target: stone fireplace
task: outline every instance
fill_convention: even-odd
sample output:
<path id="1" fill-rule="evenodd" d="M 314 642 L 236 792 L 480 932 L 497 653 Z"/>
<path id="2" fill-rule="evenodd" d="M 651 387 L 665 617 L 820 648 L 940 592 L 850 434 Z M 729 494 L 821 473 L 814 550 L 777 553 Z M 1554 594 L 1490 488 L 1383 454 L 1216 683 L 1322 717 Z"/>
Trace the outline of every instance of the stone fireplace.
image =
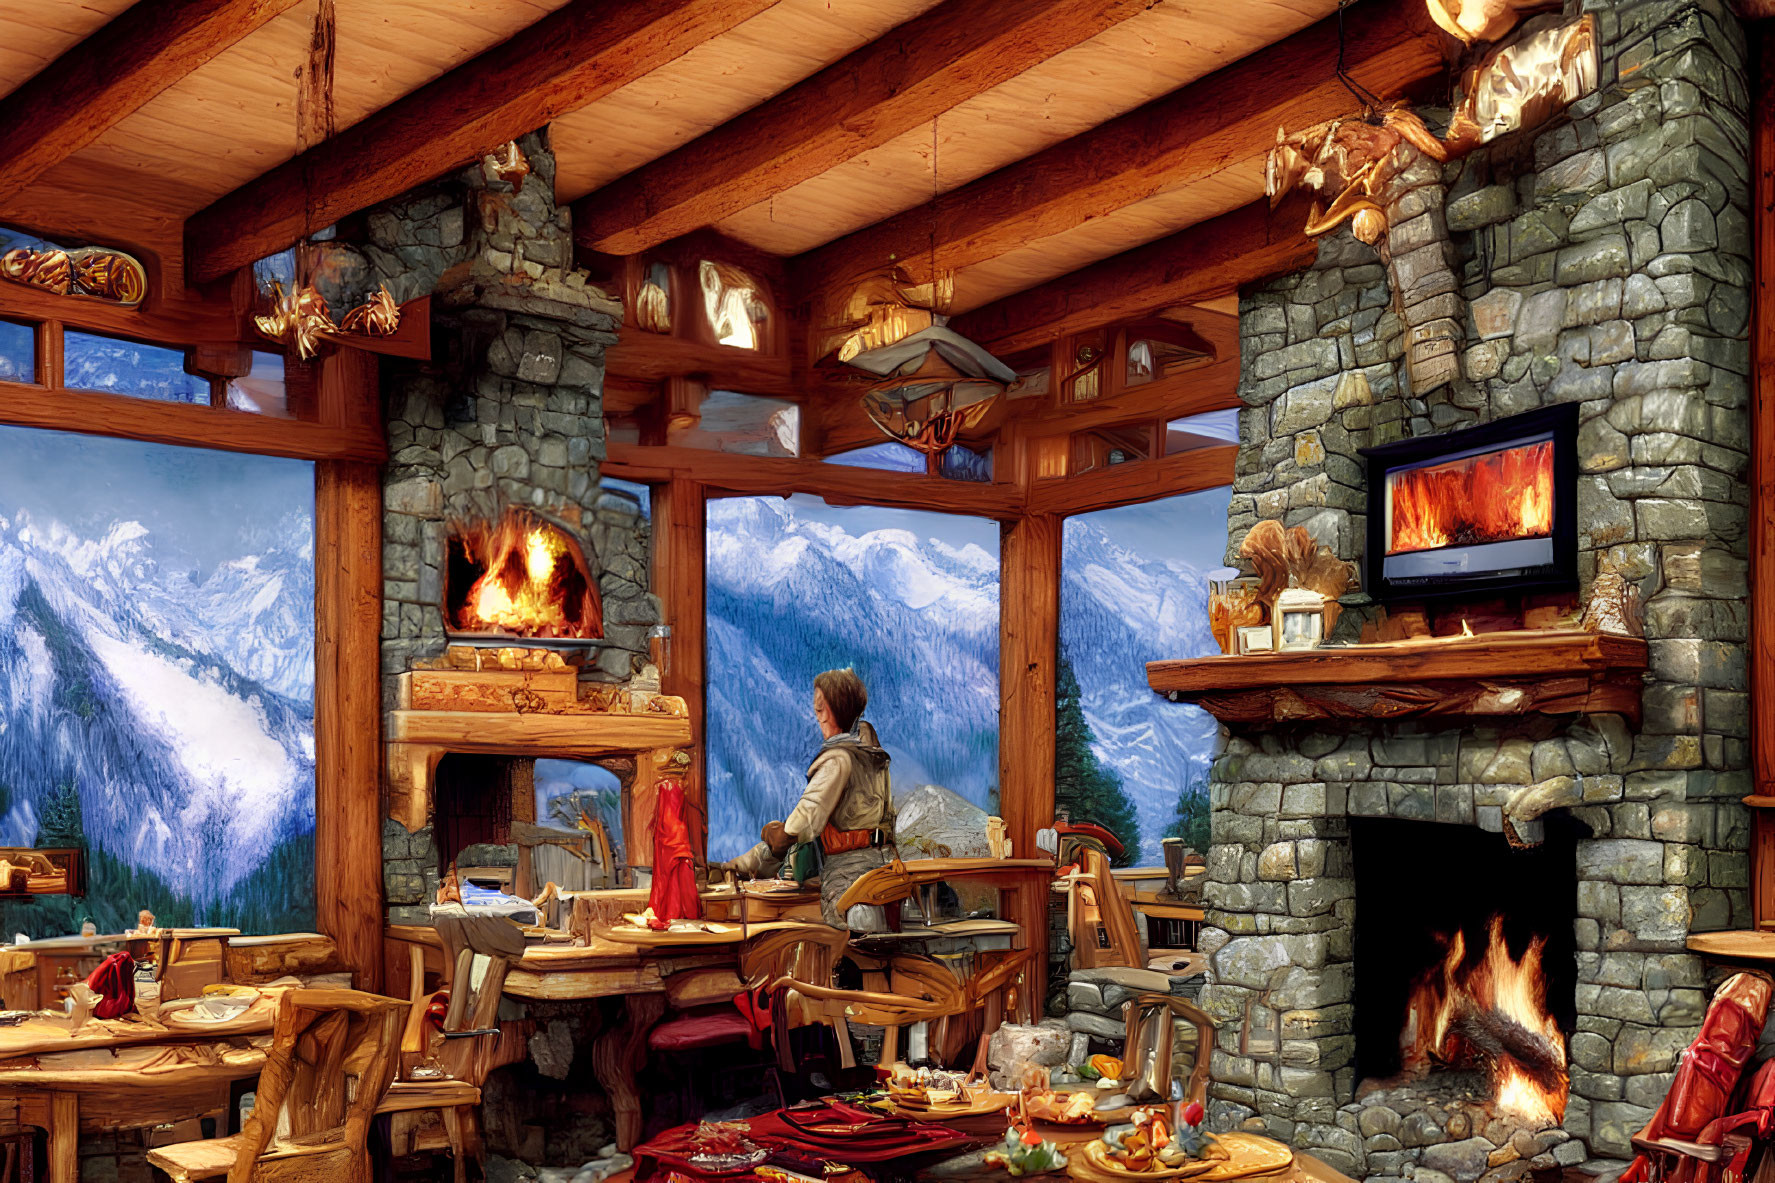
<path id="1" fill-rule="evenodd" d="M 1750 266 L 1747 66 L 1743 28 L 1719 0 L 1638 0 L 1581 6 L 1598 17 L 1603 82 L 1560 123 L 1423 175 L 1393 203 L 1385 247 L 1397 265 L 1425 242 L 1455 261 L 1456 290 L 1433 295 L 1459 314 L 1462 366 L 1450 384 L 1415 392 L 1407 375 L 1408 323 L 1380 255 L 1345 234 L 1323 240 L 1315 267 L 1242 294 L 1241 443 L 1231 508 L 1229 561 L 1259 519 L 1300 526 L 1360 569 L 1373 533 L 1363 449 L 1434 436 L 1553 406 L 1576 410 L 1576 576 L 1581 599 L 1601 576 L 1620 577 L 1642 604 L 1649 666 L 1635 702 L 1605 712 L 1232 723 L 1213 771 L 1203 947 L 1212 957 L 1202 1002 L 1221 1024 L 1211 1062 L 1210 1119 L 1215 1128 L 1262 1127 L 1361 1179 L 1396 1180 L 1426 1169 L 1469 1183 L 1626 1158 L 1704 1014 L 1708 969 L 1684 944 L 1690 933 L 1748 926 L 1746 609 Z M 1505 1112 L 1486 1067 L 1436 1062 L 1416 1078 L 1400 1061 L 1400 999 L 1459 928 L 1473 964 L 1494 912 L 1502 912 L 1506 957 L 1519 961 L 1539 941 L 1542 1005 L 1563 1045 L 1570 1093 L 1556 1122 Z M 1534 627 L 1529 599 L 1495 587 L 1432 609 L 1456 624 L 1467 611 L 1503 627 Z M 1333 641 L 1352 642 L 1382 614 L 1367 584 L 1346 594 Z M 1539 884 L 1536 898 L 1509 905 L 1517 876 Z M 1412 896 L 1448 914 L 1414 914 Z"/>

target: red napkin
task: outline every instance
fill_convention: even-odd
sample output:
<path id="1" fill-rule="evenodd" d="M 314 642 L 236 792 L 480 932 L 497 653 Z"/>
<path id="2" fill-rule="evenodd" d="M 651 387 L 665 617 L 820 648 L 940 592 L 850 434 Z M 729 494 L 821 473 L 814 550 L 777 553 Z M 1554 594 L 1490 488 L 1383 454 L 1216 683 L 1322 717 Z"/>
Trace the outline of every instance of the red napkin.
<path id="1" fill-rule="evenodd" d="M 115 1019 L 135 1011 L 134 974 L 135 970 L 133 958 L 127 951 L 121 951 L 105 958 L 84 983 L 100 997 L 93 1013 L 100 1019 Z"/>

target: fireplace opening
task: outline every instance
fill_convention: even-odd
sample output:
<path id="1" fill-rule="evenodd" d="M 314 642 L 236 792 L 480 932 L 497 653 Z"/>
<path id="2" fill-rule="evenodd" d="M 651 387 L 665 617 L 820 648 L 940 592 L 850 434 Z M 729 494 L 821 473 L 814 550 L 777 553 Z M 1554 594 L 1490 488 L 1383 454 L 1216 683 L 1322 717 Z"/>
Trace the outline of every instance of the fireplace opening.
<path id="1" fill-rule="evenodd" d="M 564 891 L 584 891 L 629 886 L 633 878 L 624 858 L 622 823 L 624 787 L 633 773 L 633 760 L 618 757 L 597 761 L 454 753 L 442 757 L 435 776 L 433 830 L 441 878 L 454 865 L 462 879 L 527 900 L 536 897 L 551 882 Z"/>
<path id="2" fill-rule="evenodd" d="M 1566 1044 L 1575 1025 L 1576 825 L 1548 817 L 1544 844 L 1530 849 L 1513 849 L 1503 835 L 1465 826 L 1387 819 L 1351 819 L 1357 902 L 1355 933 L 1355 1021 L 1358 1095 L 1402 1088 L 1439 1093 L 1474 1104 L 1487 1115 L 1539 1130 L 1562 1121 L 1568 1094 Z"/>
<path id="3" fill-rule="evenodd" d="M 1421 597 L 1486 590 L 1565 590 L 1576 585 L 1576 407 L 1567 405 L 1516 416 L 1477 428 L 1367 449 L 1369 493 L 1368 590 L 1379 598 Z"/>
<path id="4" fill-rule="evenodd" d="M 504 643 L 515 637 L 538 640 L 594 640 L 603 637 L 600 593 L 582 547 L 570 532 L 530 510 L 510 509 L 497 521 L 460 523 L 453 526 L 448 541 L 444 576 L 444 610 L 447 631 L 454 641 L 492 640 Z"/>

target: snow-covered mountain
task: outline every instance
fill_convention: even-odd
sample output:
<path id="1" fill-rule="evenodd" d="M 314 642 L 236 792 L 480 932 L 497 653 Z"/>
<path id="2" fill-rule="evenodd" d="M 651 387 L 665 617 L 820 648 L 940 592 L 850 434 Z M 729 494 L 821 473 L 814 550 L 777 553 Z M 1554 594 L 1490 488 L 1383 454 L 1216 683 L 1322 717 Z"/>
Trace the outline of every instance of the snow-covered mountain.
<path id="1" fill-rule="evenodd" d="M 1082 708 L 1095 738 L 1098 758 L 1119 775 L 1141 823 L 1139 864 L 1162 864 L 1160 841 L 1175 815 L 1180 791 L 1203 792 L 1217 741 L 1219 724 L 1200 708 L 1172 703 L 1151 691 L 1144 666 L 1149 661 L 1217 652 L 1206 616 L 1206 582 L 1201 572 L 1186 562 L 1140 554 L 1118 543 L 1090 517 L 1068 518 L 1064 528 L 1060 631 L 1062 648 L 1080 683 Z"/>
<path id="2" fill-rule="evenodd" d="M 794 502 L 736 497 L 709 503 L 708 541 L 710 857 L 729 858 L 751 845 L 764 821 L 783 817 L 799 795 L 818 737 L 811 718 L 811 680 L 823 668 L 853 665 L 870 688 L 869 717 L 892 755 L 896 791 L 927 783 L 943 786 L 981 808 L 994 809 L 998 771 L 997 733 L 999 616 L 997 556 L 973 545 L 960 547 L 899 528 L 856 533 L 797 513 Z M 1207 651 L 1208 638 L 1202 578 L 1191 566 L 1144 557 L 1117 546 L 1085 518 L 1067 523 L 1061 635 L 1083 689 L 1083 704 L 1104 760 L 1120 774 L 1143 819 L 1156 819 L 1141 841 L 1142 861 L 1158 861 L 1159 839 L 1174 814 L 1180 787 L 1203 782 L 1216 735 L 1213 719 L 1194 709 L 1169 704 L 1146 687 L 1145 661 Z"/>
<path id="3" fill-rule="evenodd" d="M 157 550 L 154 536 L 136 521 L 120 520 L 96 538 L 23 511 L 0 519 L 0 844 L 47 844 L 83 837 L 90 854 L 89 891 L 79 910 L 113 912 L 132 921 L 137 906 L 154 907 L 163 923 L 218 922 L 311 925 L 314 802 L 312 526 L 295 514 L 250 540 L 256 551 L 201 573 Z"/>

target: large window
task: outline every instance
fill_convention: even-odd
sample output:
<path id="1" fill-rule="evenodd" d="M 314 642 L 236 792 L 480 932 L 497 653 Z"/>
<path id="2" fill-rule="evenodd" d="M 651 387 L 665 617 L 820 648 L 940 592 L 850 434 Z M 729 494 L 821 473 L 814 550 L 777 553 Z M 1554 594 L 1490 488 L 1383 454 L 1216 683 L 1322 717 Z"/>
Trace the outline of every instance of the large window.
<path id="1" fill-rule="evenodd" d="M 85 848 L 88 869 L 84 897 L 46 897 L 0 906 L 3 932 L 41 936 L 73 932 L 88 918 L 103 932 L 121 932 L 146 907 L 165 925 L 222 924 L 258 932 L 307 930 L 314 925 L 314 485 L 310 463 L 0 426 L 0 845 Z"/>
<path id="2" fill-rule="evenodd" d="M 997 809 L 999 593 L 998 526 L 990 521 L 932 513 L 859 507 L 837 508 L 811 497 L 712 499 L 707 512 L 709 858 L 731 859 L 755 843 L 764 822 L 785 817 L 805 786 L 805 772 L 821 741 L 811 710 L 812 678 L 823 669 L 850 666 L 864 679 L 870 693 L 867 713 L 890 755 L 903 854 L 984 853 L 984 817 Z"/>
<path id="3" fill-rule="evenodd" d="M 1208 845 L 1207 777 L 1219 735 L 1216 720 L 1197 707 L 1171 703 L 1152 692 L 1146 680 L 1146 662 L 1218 652 L 1207 623 L 1204 571 L 1223 565 L 1230 486 L 1072 517 L 1064 525 L 1057 705 L 1057 806 L 1068 810 L 1073 822 L 1092 821 L 1114 832 L 1126 846 L 1121 865 L 1161 865 L 1163 838 L 1176 836 L 1203 853 Z"/>

